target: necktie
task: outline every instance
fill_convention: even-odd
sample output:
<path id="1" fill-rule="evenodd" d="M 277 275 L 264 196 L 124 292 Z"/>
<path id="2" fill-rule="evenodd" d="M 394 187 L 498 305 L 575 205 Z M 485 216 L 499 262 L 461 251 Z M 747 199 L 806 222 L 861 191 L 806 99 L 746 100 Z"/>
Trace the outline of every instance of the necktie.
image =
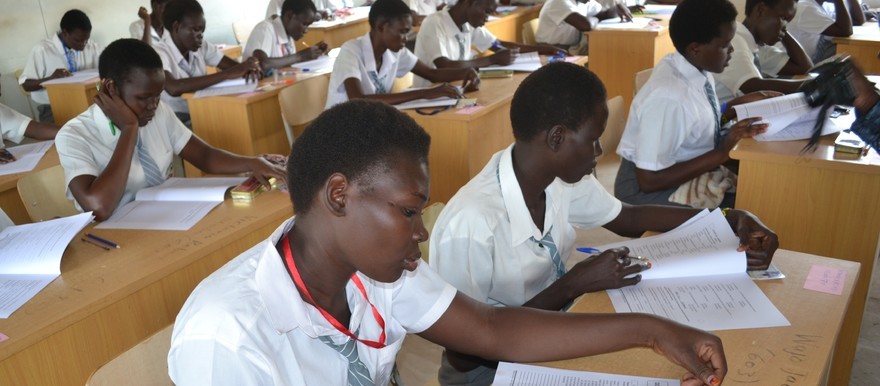
<path id="1" fill-rule="evenodd" d="M 376 386 L 371 378 L 368 370 L 364 364 L 359 358 L 355 340 L 349 339 L 343 344 L 338 345 L 333 343 L 329 337 L 321 335 L 320 340 L 328 346 L 334 349 L 349 361 L 348 372 L 348 386 Z"/>
<path id="2" fill-rule="evenodd" d="M 148 187 L 155 186 L 160 184 L 165 181 L 165 179 L 158 166 L 149 155 L 142 144 L 140 137 L 139 136 L 136 147 L 137 151 L 137 156 L 142 166 L 144 173 L 146 182 Z"/>
<path id="3" fill-rule="evenodd" d="M 709 103 L 713 110 L 715 127 L 715 147 L 720 146 L 722 137 L 722 133 L 720 125 L 720 112 L 719 108 L 717 104 L 717 98 L 713 88 L 709 81 L 708 76 L 704 85 L 705 92 Z"/>
<path id="4" fill-rule="evenodd" d="M 462 36 L 457 34 L 455 37 L 458 43 L 459 49 L 459 59 L 457 60 L 467 60 L 469 59 L 465 56 L 466 52 L 465 53 L 466 48 L 464 43 L 464 39 L 466 39 Z"/>
<path id="5" fill-rule="evenodd" d="M 386 88 L 379 77 L 377 72 L 375 71 L 368 71 L 368 73 L 376 89 L 376 94 L 387 94 L 388 92 Z"/>
<path id="6" fill-rule="evenodd" d="M 554 266 L 556 273 L 556 278 L 557 280 L 566 274 L 566 270 L 561 258 L 560 254 L 556 245 L 552 238 L 551 234 L 552 228 L 548 230 L 548 231 L 544 237 L 539 241 L 533 237 L 530 239 L 547 248 L 551 256 L 551 260 Z"/>

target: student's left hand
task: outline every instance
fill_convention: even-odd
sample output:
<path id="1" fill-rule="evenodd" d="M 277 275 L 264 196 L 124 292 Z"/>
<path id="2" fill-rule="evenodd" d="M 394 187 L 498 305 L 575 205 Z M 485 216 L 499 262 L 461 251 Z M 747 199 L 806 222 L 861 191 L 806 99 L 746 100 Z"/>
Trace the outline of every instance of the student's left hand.
<path id="1" fill-rule="evenodd" d="M 557 54 L 561 53 L 566 56 L 572 56 L 567 50 L 557 47 L 550 45 L 543 44 L 541 45 L 537 45 L 537 51 L 539 55 L 552 56 L 559 55 Z"/>
<path id="2" fill-rule="evenodd" d="M 768 228 L 755 216 L 749 212 L 742 210 L 730 210 L 727 215 L 727 219 L 731 227 L 740 239 L 740 246 L 737 251 L 746 251 L 748 270 L 763 270 L 767 269 L 775 252 L 779 246 L 778 237 L 773 231 Z"/>
<path id="3" fill-rule="evenodd" d="M 150 23 L 150 15 L 146 8 L 142 6 L 142 7 L 139 8 L 138 13 L 138 17 L 141 19 L 145 21 L 145 23 Z"/>
<path id="4" fill-rule="evenodd" d="M 627 7 L 630 12 L 633 13 L 640 13 L 645 11 L 645 7 L 641 5 L 633 5 L 635 6 L 631 6 Z"/>
<path id="5" fill-rule="evenodd" d="M 475 69 L 471 68 L 468 68 L 464 77 L 463 76 L 462 89 L 466 92 L 475 91 L 479 90 L 480 80 L 479 76 Z"/>
<path id="6" fill-rule="evenodd" d="M 248 162 L 248 169 L 257 180 L 264 186 L 270 187 L 269 179 L 273 177 L 282 182 L 286 187 L 286 172 L 284 168 L 274 164 L 261 157 L 251 157 Z"/>
<path id="7" fill-rule="evenodd" d="M 629 9 L 626 5 L 618 2 L 615 6 L 616 12 L 619 17 L 621 22 L 632 22 L 633 16 Z"/>

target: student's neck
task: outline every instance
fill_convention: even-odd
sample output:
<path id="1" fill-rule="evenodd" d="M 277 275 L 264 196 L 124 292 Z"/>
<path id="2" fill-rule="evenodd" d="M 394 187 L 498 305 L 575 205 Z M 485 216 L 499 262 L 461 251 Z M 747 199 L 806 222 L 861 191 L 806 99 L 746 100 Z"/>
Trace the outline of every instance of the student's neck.
<path id="1" fill-rule="evenodd" d="M 536 226 L 542 231 L 544 230 L 544 213 L 546 206 L 546 195 L 545 190 L 556 177 L 544 172 L 547 168 L 544 161 L 545 157 L 537 151 L 532 151 L 527 147 L 536 146 L 543 146 L 539 144 L 518 143 L 513 147 L 512 157 L 513 169 L 523 196 L 524 201 Z"/>
<path id="2" fill-rule="evenodd" d="M 692 58 L 683 55 L 685 59 L 689 64 L 702 73 L 706 73 L 707 71 L 702 68 L 692 60 Z"/>
<path id="3" fill-rule="evenodd" d="M 377 73 L 381 68 L 382 64 L 382 60 L 384 53 L 387 49 L 385 45 L 377 35 L 371 30 L 370 35 L 371 45 L 373 50 L 373 54 Z"/>
<path id="4" fill-rule="evenodd" d="M 163 34 L 164 27 L 161 19 L 159 19 L 157 15 L 154 13 L 150 15 L 151 23 L 151 25 L 161 37 L 162 33 Z"/>
<path id="5" fill-rule="evenodd" d="M 762 43 L 758 41 L 758 37 L 756 29 L 756 21 L 750 17 L 746 17 L 742 22 L 742 23 L 750 33 L 758 45 L 762 45 Z"/>
<path id="6" fill-rule="evenodd" d="M 467 21 L 467 8 L 463 6 L 454 6 L 449 9 L 449 13 L 456 26 L 458 26 L 459 30 L 462 30 L 464 25 Z M 461 4 L 460 2 L 456 4 Z"/>
<path id="7" fill-rule="evenodd" d="M 306 217 L 296 219 L 296 224 L 288 234 L 288 238 L 296 267 L 305 286 L 314 301 L 314 305 L 324 309 L 347 327 L 350 316 L 350 312 L 345 291 L 346 286 L 351 277 L 355 273 L 355 269 L 338 258 L 342 253 L 333 248 L 336 244 L 332 242 L 327 242 L 326 238 L 318 235 L 335 234 L 332 230 L 317 221 L 310 221 Z M 311 303 L 301 290 L 300 296 L 305 301 Z"/>
<path id="8" fill-rule="evenodd" d="M 172 40 L 175 46 L 181 54 L 183 58 L 189 61 L 190 55 L 190 51 L 182 46 L 176 39 L 172 35 Z"/>

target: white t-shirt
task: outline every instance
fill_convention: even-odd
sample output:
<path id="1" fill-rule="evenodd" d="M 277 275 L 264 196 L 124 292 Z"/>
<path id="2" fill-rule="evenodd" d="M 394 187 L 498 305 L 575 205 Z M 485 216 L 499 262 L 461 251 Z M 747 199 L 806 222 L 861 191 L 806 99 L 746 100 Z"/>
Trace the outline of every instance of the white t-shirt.
<path id="1" fill-rule="evenodd" d="M 354 78 L 359 81 L 364 95 L 371 95 L 389 93 L 396 78 L 402 77 L 412 70 L 418 61 L 417 57 L 405 47 L 395 53 L 388 49 L 383 53 L 382 67 L 377 70 L 369 33 L 359 37 L 348 41 L 342 45 L 334 64 L 329 83 L 328 95 L 325 109 L 348 100 L 344 84 L 345 79 Z"/>
<path id="2" fill-rule="evenodd" d="M 759 46 L 751 33 L 741 22 L 737 21 L 735 35 L 731 42 L 734 49 L 728 65 L 723 72 L 714 76 L 716 82 L 715 86 L 718 99 L 723 103 L 727 103 L 732 99 L 742 95 L 740 88 L 743 83 L 752 78 L 762 78 L 761 72 L 755 64 L 755 55 L 757 54 Z"/>
<path id="3" fill-rule="evenodd" d="M 414 11 L 419 15 L 426 16 L 431 15 L 437 12 L 437 7 L 447 2 L 444 0 L 409 0 L 409 5 L 410 9 Z M 448 10 L 448 7 L 444 8 Z"/>
<path id="4" fill-rule="evenodd" d="M 296 49 L 293 38 L 288 35 L 283 25 L 280 17 L 262 21 L 257 24 L 252 31 L 247 41 L 241 57 L 247 58 L 252 56 L 255 51 L 259 49 L 266 53 L 269 57 L 274 58 L 290 56 L 296 53 Z"/>
<path id="5" fill-rule="evenodd" d="M 55 142 L 60 162 L 65 174 L 65 186 L 69 186 L 70 181 L 80 175 L 98 176 L 108 165 L 115 149 L 120 135 L 119 129 L 113 134 L 107 117 L 97 105 L 93 104 L 84 112 L 69 121 L 61 128 L 56 137 Z M 173 155 L 180 153 L 194 134 L 184 126 L 169 107 L 160 102 L 153 119 L 146 125 L 138 129 L 139 136 L 147 152 L 166 177 L 170 174 Z M 133 200 L 136 193 L 147 186 L 143 168 L 135 152 L 132 157 L 130 169 L 124 193 L 117 207 L 118 208 Z M 68 188 L 67 195 L 69 199 L 74 199 Z M 75 205 L 81 210 L 79 203 Z"/>
<path id="6" fill-rule="evenodd" d="M 568 260 L 573 252 L 575 237 L 574 227 L 591 228 L 601 226 L 615 219 L 620 213 L 622 204 L 604 189 L 591 174 L 575 184 L 567 184 L 556 178 L 545 190 L 547 198 L 543 234 L 536 226 L 531 218 L 513 168 L 511 146 L 495 154 L 483 170 L 456 193 L 443 210 L 432 231 L 429 258 L 430 265 L 446 280 L 463 293 L 485 303 L 496 306 L 520 306 L 556 281 L 556 273 L 549 250 L 530 239 L 541 240 L 549 231 L 564 262 Z"/>
<path id="7" fill-rule="evenodd" d="M 602 9 L 602 5 L 593 0 L 585 4 L 579 3 L 574 0 L 547 0 L 540 11 L 538 28 L 536 32 L 536 42 L 564 46 L 574 45 L 578 43 L 583 33 L 573 26 L 564 21 L 571 13 L 576 13 L 586 16 L 590 22 L 591 26 L 595 26 L 600 21 L 595 17 Z"/>
<path id="8" fill-rule="evenodd" d="M 24 68 L 23 72 L 19 79 L 19 84 L 23 84 L 28 79 L 41 79 L 52 75 L 56 69 L 65 68 L 72 72 L 90 69 L 97 69 L 101 50 L 98 44 L 91 40 L 87 42 L 83 51 L 78 51 L 64 47 L 63 43 L 59 36 L 60 32 L 44 40 L 33 48 Z M 39 104 L 49 104 L 48 92 L 44 89 L 31 92 L 32 99 Z"/>
<path id="9" fill-rule="evenodd" d="M 154 46 L 163 63 L 163 69 L 169 73 L 176 79 L 181 79 L 204 76 L 207 74 L 207 65 L 217 66 L 225 55 L 217 47 L 204 39 L 202 45 L 197 51 L 192 51 L 188 52 L 188 58 L 185 58 L 173 42 L 170 44 L 161 43 Z M 164 90 L 161 95 L 161 100 L 166 103 L 174 112 L 188 113 L 189 110 L 186 101 L 181 97 L 173 97 Z"/>
<path id="10" fill-rule="evenodd" d="M 160 36 L 155 28 L 150 26 L 151 45 L 155 46 L 155 45 L 160 43 L 165 44 L 169 44 L 173 45 L 173 42 L 171 41 L 170 32 L 164 30 L 162 35 Z M 129 29 L 131 36 L 131 38 L 139 40 L 143 39 L 144 26 L 144 22 L 141 18 L 131 23 Z"/>
<path id="11" fill-rule="evenodd" d="M 415 54 L 419 60 L 425 63 L 432 68 L 436 68 L 434 61 L 439 58 L 444 57 L 454 61 L 470 60 L 475 56 L 470 47 L 475 47 L 480 53 L 488 50 L 497 39 L 486 27 L 473 28 L 469 23 L 465 22 L 460 30 L 449 13 L 448 8 L 427 17 L 420 27 L 419 35 L 425 37 L 424 39 L 416 39 Z M 432 83 L 426 79 L 414 76 L 414 87 L 425 87 Z"/>
<path id="12" fill-rule="evenodd" d="M 820 41 L 823 37 L 822 33 L 835 22 L 834 16 L 814 0 L 800 0 L 797 5 L 796 10 L 796 15 L 787 26 L 789 32 L 802 46 L 807 55 L 815 61 L 817 60 L 817 54 L 825 54 L 818 51 Z"/>
<path id="13" fill-rule="evenodd" d="M 0 104 L 0 149 L 5 148 L 4 140 L 8 140 L 15 143 L 19 143 L 23 140 L 25 133 L 27 127 L 31 121 L 30 118 L 22 114 L 7 106 Z"/>
<path id="14" fill-rule="evenodd" d="M 304 302 L 289 275 L 275 245 L 294 224 L 293 218 L 284 223 L 266 240 L 246 251 L 203 280 L 186 301 L 175 322 L 168 360 L 169 373 L 174 383 L 181 386 L 198 385 L 347 385 L 348 360 L 317 338 L 327 336 L 337 344 L 349 341 L 348 337 L 330 325 L 314 306 Z M 407 333 L 419 333 L 432 326 L 446 311 L 457 291 L 423 263 L 413 272 L 407 272 L 395 283 L 379 283 L 359 273 L 368 297 L 385 320 L 386 348 L 376 349 L 357 343 L 358 354 L 376 385 L 387 385 L 399 350 Z M 353 283 L 349 281 L 346 290 L 351 316 L 348 328 L 363 339 L 377 340 L 381 331 L 365 299 Z"/>
<path id="15" fill-rule="evenodd" d="M 665 56 L 655 67 L 649 79 L 636 96 L 631 106 L 628 119 L 618 147 L 617 152 L 621 157 L 632 162 L 640 169 L 654 171 L 662 170 L 681 162 L 689 160 L 713 150 L 716 126 L 715 121 L 716 117 L 705 90 L 706 80 L 714 87 L 715 82 L 711 73 L 700 71 L 686 60 L 680 53 L 674 52 Z"/>

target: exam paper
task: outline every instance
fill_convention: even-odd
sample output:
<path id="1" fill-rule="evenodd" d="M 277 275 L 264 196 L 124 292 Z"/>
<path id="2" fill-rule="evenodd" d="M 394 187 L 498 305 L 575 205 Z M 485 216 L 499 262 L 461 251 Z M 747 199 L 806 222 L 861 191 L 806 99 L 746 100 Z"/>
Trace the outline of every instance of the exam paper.
<path id="1" fill-rule="evenodd" d="M 0 175 L 4 175 L 28 172 L 34 169 L 41 159 L 54 143 L 54 141 L 39 142 L 15 146 L 6 149 L 16 157 L 16 161 L 5 164 L 0 164 Z"/>
<path id="2" fill-rule="evenodd" d="M 535 52 L 526 53 L 520 54 L 512 64 L 504 66 L 496 65 L 480 68 L 480 70 L 509 70 L 527 72 L 533 72 L 540 68 L 542 64 L 539 54 Z"/>
<path id="3" fill-rule="evenodd" d="M 493 384 L 497 386 L 556 386 L 560 385 L 601 386 L 679 386 L 681 381 L 674 379 L 650 378 L 633 376 L 558 369 L 531 365 L 517 364 L 505 362 L 499 362 Z"/>
<path id="4" fill-rule="evenodd" d="M 811 137 L 813 129 L 821 111 L 819 107 L 810 107 L 807 103 L 803 93 L 797 93 L 771 98 L 734 106 L 738 119 L 742 120 L 747 118 L 758 117 L 763 119 L 759 122 L 768 124 L 766 131 L 753 137 L 758 141 L 782 141 L 806 139 Z M 853 119 L 851 112 L 850 117 L 842 116 L 843 120 L 832 120 L 827 116 L 821 118 L 826 120 L 822 131 L 823 135 L 834 133 L 850 126 Z M 828 109 L 827 114 L 831 113 L 834 109 Z"/>
<path id="5" fill-rule="evenodd" d="M 334 48 L 328 52 L 328 55 L 323 55 L 318 58 L 308 61 L 293 64 L 292 67 L 302 72 L 312 72 L 323 73 L 332 71 L 337 55 L 338 57 L 339 48 Z"/>
<path id="6" fill-rule="evenodd" d="M 90 69 L 74 72 L 70 77 L 59 78 L 46 81 L 41 84 L 42 86 L 56 84 L 65 84 L 84 83 L 88 83 L 98 81 L 99 77 L 98 69 Z"/>
<path id="7" fill-rule="evenodd" d="M 244 177 L 231 177 L 187 178 L 172 177 L 168 179 L 161 184 L 156 186 L 142 189 L 136 193 L 136 201 L 205 201 L 222 202 L 225 196 L 225 192 L 231 187 L 236 186 L 244 182 L 248 178 Z"/>
<path id="8" fill-rule="evenodd" d="M 133 201 L 116 210 L 110 218 L 96 226 L 95 229 L 132 229 L 155 230 L 188 230 L 209 213 L 215 207 L 223 201 Z"/>
<path id="9" fill-rule="evenodd" d="M 194 98 L 198 98 L 245 93 L 255 91 L 259 83 L 255 81 L 249 81 L 244 78 L 236 79 L 226 80 L 204 89 L 195 92 Z"/>
<path id="10" fill-rule="evenodd" d="M 621 21 L 619 17 L 613 17 L 615 18 L 606 19 L 599 22 L 596 27 L 597 30 L 620 29 L 644 29 L 650 26 L 653 20 L 651 18 L 641 17 L 633 17 L 632 22 L 626 21 Z"/>

